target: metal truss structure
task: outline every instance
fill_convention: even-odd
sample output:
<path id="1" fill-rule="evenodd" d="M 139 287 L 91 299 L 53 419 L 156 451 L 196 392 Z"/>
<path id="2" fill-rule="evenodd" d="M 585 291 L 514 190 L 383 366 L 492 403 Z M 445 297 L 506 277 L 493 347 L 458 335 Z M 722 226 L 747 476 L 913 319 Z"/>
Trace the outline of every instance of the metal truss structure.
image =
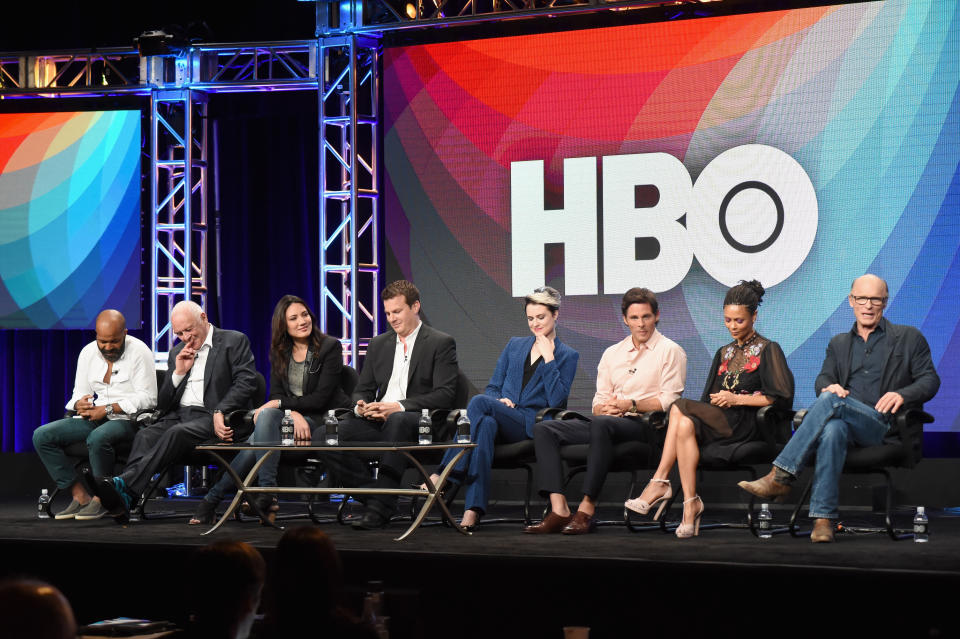
<path id="1" fill-rule="evenodd" d="M 207 293 L 207 167 L 208 151 L 207 102 L 206 95 L 187 89 L 156 90 L 151 94 L 150 143 L 151 179 L 151 272 L 153 276 L 153 294 L 151 298 L 151 343 L 157 364 L 164 364 L 173 342 L 170 315 L 174 304 L 182 300 L 194 300 L 206 309 Z"/>
<path id="2" fill-rule="evenodd" d="M 356 366 L 370 339 L 379 332 L 377 297 L 379 289 L 379 252 L 380 218 L 377 145 L 379 122 L 379 66 L 380 46 L 378 41 L 353 35 L 321 39 L 322 73 L 319 104 L 321 158 L 320 228 L 321 322 L 327 332 L 339 333 L 344 349 L 345 361 Z"/>

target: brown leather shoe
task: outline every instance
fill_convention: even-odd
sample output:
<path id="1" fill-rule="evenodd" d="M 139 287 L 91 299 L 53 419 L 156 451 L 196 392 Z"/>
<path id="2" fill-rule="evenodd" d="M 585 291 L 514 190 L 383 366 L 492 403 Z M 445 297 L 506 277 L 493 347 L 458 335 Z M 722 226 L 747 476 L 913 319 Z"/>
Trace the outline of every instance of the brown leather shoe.
<path id="1" fill-rule="evenodd" d="M 595 517 L 582 511 L 578 510 L 574 515 L 570 522 L 560 532 L 566 535 L 576 535 L 592 533 L 596 531 L 596 521 Z"/>
<path id="2" fill-rule="evenodd" d="M 834 541 L 834 534 L 835 526 L 831 519 L 821 518 L 815 519 L 813 530 L 811 533 L 810 538 L 813 543 L 830 543 Z"/>
<path id="3" fill-rule="evenodd" d="M 551 511 L 539 524 L 528 526 L 523 529 L 523 533 L 534 534 L 550 534 L 559 533 L 573 519 L 573 515 L 564 517 L 558 515 Z"/>
<path id="4" fill-rule="evenodd" d="M 769 501 L 780 502 L 784 501 L 791 490 L 791 485 L 775 482 L 775 468 L 772 468 L 770 472 L 765 476 L 757 480 L 751 481 L 741 481 L 737 485 L 744 490 L 756 496 Z"/>

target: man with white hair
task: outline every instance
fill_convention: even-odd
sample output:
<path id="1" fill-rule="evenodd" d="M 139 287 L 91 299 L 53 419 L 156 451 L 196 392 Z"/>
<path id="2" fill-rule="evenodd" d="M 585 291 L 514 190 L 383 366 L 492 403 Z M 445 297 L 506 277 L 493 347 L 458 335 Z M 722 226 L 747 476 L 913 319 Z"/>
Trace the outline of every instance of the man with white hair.
<path id="1" fill-rule="evenodd" d="M 126 520 L 131 507 L 141 496 L 153 476 L 203 442 L 215 437 L 225 442 L 243 441 L 250 433 L 236 433 L 224 422 L 224 414 L 248 406 L 256 387 L 256 372 L 248 338 L 239 332 L 216 328 L 210 323 L 199 305 L 191 301 L 181 301 L 173 307 L 170 320 L 171 330 L 181 341 L 169 352 L 167 374 L 160 389 L 157 403 L 159 416 L 154 424 L 137 432 L 126 468 L 119 476 L 99 479 L 94 485 L 103 505 L 117 520 Z"/>

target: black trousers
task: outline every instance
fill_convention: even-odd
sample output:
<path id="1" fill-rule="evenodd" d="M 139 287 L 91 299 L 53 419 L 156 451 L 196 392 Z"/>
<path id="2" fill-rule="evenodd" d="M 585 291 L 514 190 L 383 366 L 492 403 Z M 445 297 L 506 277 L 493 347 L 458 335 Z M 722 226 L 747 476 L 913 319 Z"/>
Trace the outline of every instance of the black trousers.
<path id="1" fill-rule="evenodd" d="M 351 416 L 342 420 L 338 429 L 340 443 L 358 442 L 416 443 L 418 438 L 418 428 L 420 413 L 411 411 L 402 411 L 390 415 L 384 423 Z M 371 478 L 362 456 L 344 453 L 331 453 L 323 456 L 324 462 L 334 475 L 339 475 L 339 479 L 345 487 L 362 487 L 371 484 Z M 409 465 L 407 457 L 398 452 L 388 452 L 381 455 L 377 480 L 372 485 L 378 488 L 398 488 L 404 472 Z M 367 501 L 367 506 L 376 509 L 386 515 L 392 514 L 396 507 L 397 496 L 379 496 L 371 496 Z M 322 438 L 322 429 L 318 429 L 316 437 Z"/>
<path id="2" fill-rule="evenodd" d="M 595 500 L 599 495 L 612 462 L 614 445 L 627 441 L 653 442 L 654 428 L 630 417 L 594 416 L 588 419 L 553 420 L 539 423 L 534 426 L 534 439 L 536 454 L 536 476 L 539 492 L 543 497 L 553 493 L 562 493 L 563 483 L 563 465 L 560 454 L 560 446 L 575 444 L 589 444 L 586 472 L 583 487 L 583 494 Z"/>
<path id="3" fill-rule="evenodd" d="M 212 410 L 202 407 L 181 407 L 163 416 L 154 424 L 139 431 L 135 436 L 127 466 L 120 475 L 130 489 L 139 495 L 145 490 L 153 476 L 175 462 L 187 456 L 199 444 L 216 438 L 213 428 Z M 240 432 L 244 429 L 234 429 L 233 442 L 243 442 L 250 434 L 252 427 L 246 432 Z"/>

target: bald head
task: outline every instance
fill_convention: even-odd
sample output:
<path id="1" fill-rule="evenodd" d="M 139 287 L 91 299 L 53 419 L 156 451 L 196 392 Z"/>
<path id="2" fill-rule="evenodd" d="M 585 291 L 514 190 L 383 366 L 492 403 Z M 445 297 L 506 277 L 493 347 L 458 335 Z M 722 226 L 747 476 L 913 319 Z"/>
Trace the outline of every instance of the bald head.
<path id="1" fill-rule="evenodd" d="M 855 279 L 851 287 L 851 295 L 855 294 L 854 290 L 859 288 L 864 289 L 870 288 L 876 290 L 882 290 L 882 294 L 881 297 L 888 297 L 888 287 L 886 281 L 876 275 L 867 273 Z"/>
<path id="2" fill-rule="evenodd" d="M 76 623 L 70 604 L 59 590 L 50 584 L 38 580 L 18 579 L 0 583 L 0 616 L 3 626 L 3 636 L 10 639 L 72 639 L 76 637 Z"/>
<path id="3" fill-rule="evenodd" d="M 884 280 L 873 274 L 866 274 L 854 280 L 849 296 L 849 302 L 855 316 L 859 331 L 864 335 L 871 333 L 881 322 L 888 297 L 888 287 Z"/>
<path id="4" fill-rule="evenodd" d="M 105 331 L 122 331 L 126 330 L 126 325 L 124 316 L 119 311 L 112 309 L 105 309 L 99 313 L 96 319 L 96 326 L 99 331 L 102 326 Z"/>
<path id="5" fill-rule="evenodd" d="M 96 318 L 96 340 L 98 348 L 105 359 L 110 362 L 115 362 L 122 356 L 127 332 L 124 316 L 118 311 L 111 309 L 105 309 Z"/>

